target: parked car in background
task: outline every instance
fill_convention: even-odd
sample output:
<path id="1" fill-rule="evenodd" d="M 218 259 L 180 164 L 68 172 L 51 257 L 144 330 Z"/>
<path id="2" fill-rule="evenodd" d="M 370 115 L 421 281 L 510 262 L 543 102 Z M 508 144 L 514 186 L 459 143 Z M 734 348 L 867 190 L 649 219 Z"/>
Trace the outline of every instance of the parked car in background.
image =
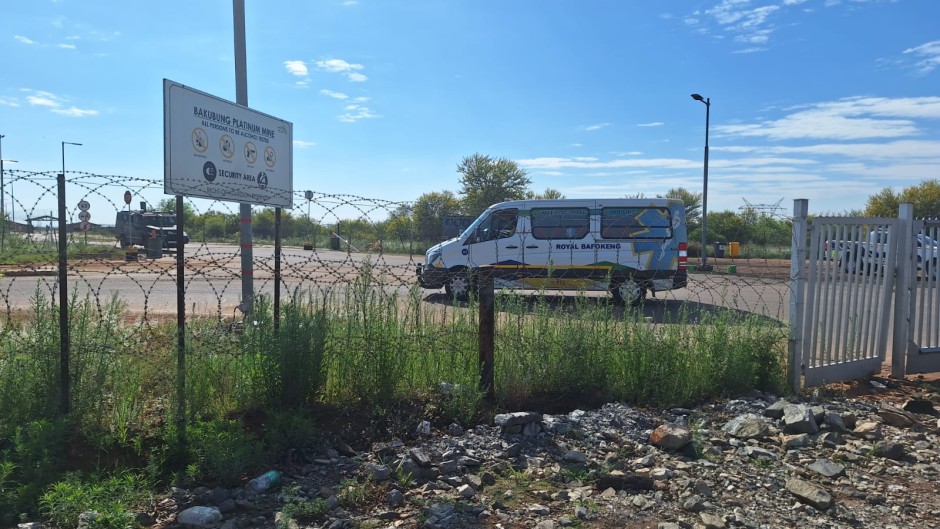
<path id="1" fill-rule="evenodd" d="M 866 273 L 883 271 L 886 265 L 886 257 L 890 252 L 888 231 L 877 229 L 869 232 L 865 241 L 855 242 L 832 240 L 825 241 L 823 259 L 829 259 L 837 262 L 842 269 L 848 272 L 862 271 Z M 940 261 L 940 244 L 931 237 L 919 233 L 915 237 L 916 270 L 929 276 L 936 277 L 938 273 Z"/>

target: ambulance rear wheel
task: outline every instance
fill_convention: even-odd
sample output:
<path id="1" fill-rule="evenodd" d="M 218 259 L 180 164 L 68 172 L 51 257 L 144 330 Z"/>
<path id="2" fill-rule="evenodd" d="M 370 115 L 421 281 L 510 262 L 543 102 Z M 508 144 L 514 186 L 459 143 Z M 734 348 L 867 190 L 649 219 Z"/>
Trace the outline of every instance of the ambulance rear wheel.
<path id="1" fill-rule="evenodd" d="M 453 273 L 445 285 L 445 291 L 449 297 L 453 298 L 459 301 L 467 301 L 473 289 L 473 283 L 469 269 L 464 268 Z"/>
<path id="2" fill-rule="evenodd" d="M 646 296 L 647 290 L 640 283 L 635 280 L 627 278 L 614 284 L 611 291 L 615 302 L 619 304 L 635 306 L 640 304 Z"/>

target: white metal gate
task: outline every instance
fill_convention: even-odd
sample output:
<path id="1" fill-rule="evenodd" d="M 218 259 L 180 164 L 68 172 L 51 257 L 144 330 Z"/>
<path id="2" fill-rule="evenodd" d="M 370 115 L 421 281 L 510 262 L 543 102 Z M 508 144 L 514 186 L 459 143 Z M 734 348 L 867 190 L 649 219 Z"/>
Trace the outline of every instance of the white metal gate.
<path id="1" fill-rule="evenodd" d="M 892 300 L 895 281 L 894 269 L 896 245 L 887 243 L 896 239 L 899 228 L 898 218 L 814 218 L 809 228 L 810 239 L 800 349 L 801 366 L 805 385 L 811 386 L 860 378 L 879 372 L 885 359 L 892 313 Z"/>
<path id="2" fill-rule="evenodd" d="M 799 391 L 802 387 L 861 378 L 880 372 L 889 349 L 891 353 L 891 375 L 900 378 L 912 373 L 940 372 L 940 220 L 913 221 L 913 204 L 900 204 L 898 218 L 816 218 L 808 222 L 808 201 L 799 198 L 794 204 L 790 299 L 789 380 L 792 390 Z"/>
<path id="3" fill-rule="evenodd" d="M 906 347 L 906 373 L 923 373 L 940 371 L 940 277 L 940 267 L 940 247 L 938 241 L 940 237 L 940 220 L 914 222 L 913 228 L 911 270 L 911 298 L 907 313 L 909 321 L 909 340 Z"/>

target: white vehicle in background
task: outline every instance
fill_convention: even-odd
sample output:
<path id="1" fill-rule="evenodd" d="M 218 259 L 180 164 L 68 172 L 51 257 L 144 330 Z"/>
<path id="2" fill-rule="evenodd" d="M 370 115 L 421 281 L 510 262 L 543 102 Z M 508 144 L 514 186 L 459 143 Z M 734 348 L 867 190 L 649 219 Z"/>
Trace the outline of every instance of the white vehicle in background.
<path id="1" fill-rule="evenodd" d="M 649 291 L 664 291 L 685 287 L 687 282 L 687 233 L 684 203 L 675 199 L 560 199 L 511 201 L 492 205 L 459 236 L 436 245 L 427 251 L 424 264 L 417 269 L 419 282 L 424 288 L 435 289 L 443 287 L 450 296 L 464 301 L 476 289 L 475 278 L 481 268 L 494 274 L 496 288 L 537 290 L 542 289 L 610 291 L 617 302 L 639 304 Z"/>
<path id="2" fill-rule="evenodd" d="M 889 252 L 888 243 L 888 232 L 876 228 L 869 233 L 866 241 L 857 243 L 847 243 L 840 241 L 826 241 L 824 258 L 828 257 L 838 261 L 843 270 L 850 272 L 861 271 L 865 273 L 880 272 L 884 270 L 886 258 Z M 940 263 L 940 244 L 932 238 L 923 234 L 916 234 L 915 239 L 916 270 L 932 277 L 937 277 Z"/>

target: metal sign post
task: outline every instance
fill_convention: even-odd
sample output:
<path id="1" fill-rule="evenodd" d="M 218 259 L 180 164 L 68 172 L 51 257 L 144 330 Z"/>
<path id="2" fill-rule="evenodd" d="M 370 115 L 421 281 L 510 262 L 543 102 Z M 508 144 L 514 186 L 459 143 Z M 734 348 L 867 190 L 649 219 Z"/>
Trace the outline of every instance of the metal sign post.
<path id="1" fill-rule="evenodd" d="M 252 235 L 252 215 L 251 204 L 242 202 L 240 206 L 240 237 L 242 280 L 242 301 L 240 307 L 243 314 L 247 315 L 251 313 L 253 305 L 253 258 Z M 236 75 L 236 104 L 248 107 L 246 46 L 245 33 L 245 0 L 233 0 L 234 42 L 235 67 Z"/>

